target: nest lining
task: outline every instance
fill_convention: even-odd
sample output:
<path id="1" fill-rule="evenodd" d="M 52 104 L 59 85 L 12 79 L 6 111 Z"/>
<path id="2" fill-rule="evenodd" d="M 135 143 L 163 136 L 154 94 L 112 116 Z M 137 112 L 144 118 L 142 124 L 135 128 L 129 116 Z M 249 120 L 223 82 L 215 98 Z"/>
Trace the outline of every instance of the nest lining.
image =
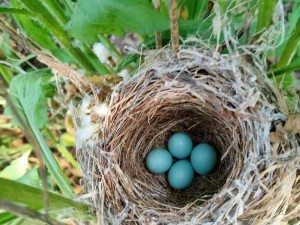
<path id="1" fill-rule="evenodd" d="M 224 119 L 216 113 L 214 107 L 207 104 L 190 95 L 179 90 L 171 93 L 161 91 L 165 84 L 161 81 L 161 86 L 155 82 L 157 92 L 153 92 L 148 96 L 146 95 L 136 103 L 133 111 L 122 114 L 117 114 L 111 113 L 115 116 L 109 120 L 114 121 L 120 121 L 117 128 L 117 134 L 114 130 L 117 127 L 113 127 L 107 132 L 114 133 L 114 141 L 104 147 L 113 151 L 115 156 L 114 163 L 118 165 L 122 171 L 127 171 L 124 175 L 130 179 L 137 180 L 138 186 L 129 189 L 134 190 L 130 199 L 144 199 L 146 204 L 142 207 L 158 207 L 164 204 L 168 204 L 169 206 L 180 207 L 196 200 L 200 197 L 214 193 L 224 184 L 226 175 L 232 173 L 232 177 L 240 170 L 232 168 L 233 163 L 227 162 L 234 158 L 238 161 L 240 157 L 229 154 L 228 158 L 223 159 L 219 168 L 211 175 L 202 177 L 197 177 L 193 186 L 185 191 L 174 191 L 168 186 L 164 175 L 154 175 L 148 172 L 145 166 L 145 158 L 148 152 L 154 148 L 167 146 L 167 140 L 172 133 L 182 131 L 190 134 L 195 143 L 206 142 L 210 143 L 220 150 L 220 155 L 224 154 L 232 143 L 232 137 L 236 132 L 229 118 Z M 116 112 L 125 107 L 122 101 L 125 100 L 126 104 L 133 104 L 135 99 L 126 98 L 131 95 L 128 92 L 123 94 L 115 102 L 122 102 L 111 109 Z M 154 88 L 150 83 L 145 89 L 145 94 Z M 144 77 L 155 76 L 152 72 Z M 115 187 L 113 186 L 108 188 L 113 192 Z M 144 193 L 149 193 L 145 197 Z"/>
<path id="2" fill-rule="evenodd" d="M 229 56 L 218 55 L 206 49 L 183 49 L 175 56 L 168 50 L 164 50 L 149 58 L 147 64 L 131 79 L 120 84 L 107 101 L 109 114 L 94 121 L 90 119 L 96 112 L 92 106 L 86 107 L 89 113 L 82 109 L 74 114 L 77 133 L 88 128 L 94 131 L 81 138 L 78 144 L 78 156 L 83 170 L 86 191 L 93 194 L 94 204 L 104 222 L 115 224 L 182 224 L 217 223 L 230 224 L 235 223 L 268 224 L 290 218 L 295 211 L 291 212 L 288 208 L 297 193 L 297 165 L 300 161 L 296 156 L 287 162 L 282 159 L 293 155 L 298 147 L 296 136 L 292 136 L 275 147 L 271 145 L 269 138 L 272 121 L 285 120 L 283 112 L 287 106 L 278 104 L 279 95 L 263 74 L 264 70 L 263 62 L 259 68 L 247 62 L 244 57 L 238 54 Z M 171 134 L 178 131 L 183 131 L 191 135 L 194 143 L 207 142 L 213 145 L 218 151 L 220 161 L 216 169 L 209 175 L 196 177 L 191 187 L 183 191 L 172 190 L 168 185 L 164 175 L 152 175 L 145 167 L 145 156 L 152 148 L 165 146 Z M 77 122 L 84 120 L 85 124 Z M 96 105 L 95 100 L 90 100 Z"/>

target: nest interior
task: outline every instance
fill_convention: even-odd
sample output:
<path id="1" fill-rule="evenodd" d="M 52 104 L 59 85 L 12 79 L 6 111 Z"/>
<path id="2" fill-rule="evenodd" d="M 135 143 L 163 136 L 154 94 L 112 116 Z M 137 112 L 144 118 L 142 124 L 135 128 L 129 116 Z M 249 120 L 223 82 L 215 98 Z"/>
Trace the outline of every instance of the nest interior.
<path id="1" fill-rule="evenodd" d="M 144 76 L 144 80 L 152 80 L 145 87 L 140 95 L 132 98 L 135 88 L 124 87 L 124 93 L 119 96 L 111 110 L 112 110 L 110 121 L 119 121 L 117 127 L 111 127 L 107 132 L 116 134 L 113 141 L 107 141 L 105 148 L 114 153 L 112 159 L 114 164 L 119 166 L 123 174 L 113 174 L 117 177 L 122 176 L 126 176 L 131 182 L 123 186 L 130 190 L 127 195 L 128 201 L 134 201 L 143 199 L 143 203 L 139 207 L 158 208 L 165 204 L 175 208 L 184 206 L 197 201 L 197 204 L 201 204 L 224 185 L 227 178 L 233 178 L 239 173 L 242 167 L 242 155 L 238 153 L 239 139 L 239 128 L 234 120 L 227 114 L 216 109 L 212 102 L 221 100 L 211 98 L 208 103 L 203 97 L 200 99 L 194 96 L 188 91 L 183 90 L 184 84 L 179 82 L 179 87 L 175 88 L 171 92 L 165 85 L 165 81 L 160 80 L 159 76 L 155 77 L 155 72 L 150 72 Z M 150 173 L 145 166 L 145 160 L 147 153 L 155 148 L 162 147 L 166 148 L 168 139 L 174 132 L 187 132 L 191 137 L 195 145 L 202 142 L 210 143 L 217 149 L 219 156 L 219 160 L 217 168 L 210 174 L 206 176 L 196 176 L 192 186 L 185 190 L 178 191 L 171 188 L 167 184 L 165 175 L 155 175 Z M 114 192 L 116 188 L 115 183 L 106 188 Z M 126 107 L 126 112 L 122 113 L 113 113 L 120 112 Z M 129 105 L 134 106 L 130 111 Z M 109 176 L 114 176 L 111 172 Z"/>
<path id="2" fill-rule="evenodd" d="M 225 56 L 213 55 L 211 51 L 184 49 L 175 56 L 165 49 L 149 59 L 147 64 L 132 78 L 117 86 L 107 102 L 108 114 L 91 119 L 98 109 L 95 99 L 81 107 L 80 113 L 76 112 L 75 121 L 77 132 L 77 149 L 83 172 L 86 191 L 94 194 L 92 200 L 102 219 L 114 224 L 124 224 L 178 223 L 196 224 L 208 222 L 220 222 L 228 224 L 240 221 L 265 224 L 276 221 L 281 221 L 289 211 L 287 218 L 296 213 L 298 209 L 290 212 L 287 207 L 296 196 L 299 179 L 296 174 L 299 159 L 294 157 L 287 163 L 282 159 L 293 155 L 298 144 L 296 136 L 290 136 L 288 140 L 271 145 L 269 137 L 272 122 L 287 119 L 282 110 L 286 105 L 280 106 L 281 99 L 270 82 L 263 76 L 265 68 L 257 68 L 247 61 L 244 56 L 238 55 Z M 165 175 L 153 175 L 145 168 L 145 157 L 153 148 L 166 146 L 168 139 L 174 132 L 187 132 L 192 137 L 194 144 L 205 142 L 212 144 L 218 152 L 219 160 L 217 166 L 211 174 L 204 176 L 197 176 L 190 188 L 180 191 L 174 190 L 168 186 Z M 81 137 L 83 131 L 92 130 Z M 286 180 L 284 188 L 282 180 Z"/>

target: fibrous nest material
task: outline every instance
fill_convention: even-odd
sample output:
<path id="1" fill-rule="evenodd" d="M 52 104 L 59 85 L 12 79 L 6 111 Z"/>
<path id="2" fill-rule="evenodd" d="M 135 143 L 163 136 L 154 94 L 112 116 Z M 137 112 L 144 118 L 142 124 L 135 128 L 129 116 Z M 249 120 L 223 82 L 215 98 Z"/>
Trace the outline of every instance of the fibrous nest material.
<path id="1" fill-rule="evenodd" d="M 97 95 L 85 96 L 80 106 L 72 109 L 76 131 L 78 157 L 84 174 L 84 185 L 98 214 L 100 224 L 275 224 L 299 219 L 300 178 L 299 173 L 299 137 L 292 131 L 277 130 L 281 137 L 275 140 L 270 140 L 271 131 L 276 131 L 276 124 L 284 124 L 288 117 L 289 105 L 272 81 L 267 79 L 265 63 L 258 61 L 253 56 L 237 51 L 227 55 L 222 55 L 205 47 L 197 48 L 199 39 L 190 39 L 194 47 L 183 48 L 176 54 L 167 49 L 161 50 L 148 58 L 145 63 L 133 77 L 112 88 L 112 92 L 106 99 L 100 98 L 103 88 L 96 88 Z M 165 175 L 153 175 L 145 167 L 145 157 L 151 149 L 166 146 L 167 140 L 173 132 L 187 132 L 195 143 L 204 142 L 212 144 L 218 150 L 219 160 L 217 167 L 211 174 L 196 177 L 191 187 L 181 191 L 174 190 L 168 185 Z"/>

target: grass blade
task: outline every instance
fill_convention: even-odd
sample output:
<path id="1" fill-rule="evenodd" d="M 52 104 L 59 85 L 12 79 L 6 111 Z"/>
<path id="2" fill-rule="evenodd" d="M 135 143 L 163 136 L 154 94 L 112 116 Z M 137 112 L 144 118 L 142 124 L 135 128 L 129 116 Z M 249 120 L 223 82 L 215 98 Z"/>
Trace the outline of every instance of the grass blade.
<path id="1" fill-rule="evenodd" d="M 37 188 L 33 187 L 14 181 L 2 178 L 0 178 L 0 199 L 4 199 L 11 202 L 22 204 L 33 210 L 39 210 L 44 208 L 43 191 Z M 64 210 L 69 210 L 74 213 L 71 215 L 77 218 L 84 218 L 90 216 L 89 211 L 89 207 L 83 203 L 77 202 L 72 200 L 53 193 L 48 191 L 49 200 L 48 198 L 49 206 L 49 210 L 51 214 L 58 215 Z"/>
<path id="2" fill-rule="evenodd" d="M 295 61 L 290 64 L 290 65 L 282 67 L 278 69 L 271 70 L 268 74 L 269 79 L 270 78 L 274 76 L 278 76 L 283 74 L 286 73 L 290 73 L 300 69 L 300 59 L 299 59 Z"/>
<path id="3" fill-rule="evenodd" d="M 48 214 L 44 213 L 41 213 L 37 211 L 35 211 L 11 202 L 0 198 L 0 208 L 1 208 L 14 214 L 15 215 L 25 218 L 31 218 L 29 219 L 39 220 L 45 222 L 46 224 L 53 225 L 63 225 L 63 224 L 49 217 Z"/>
<path id="4" fill-rule="evenodd" d="M 46 19 L 43 14 L 40 14 L 43 12 L 33 12 L 26 10 L 22 9 L 10 8 L 0 8 L 0 14 L 6 13 L 11 14 L 26 15 L 35 20 L 39 21 L 49 32 L 53 34 L 60 44 L 67 49 L 67 50 L 73 57 L 82 67 L 86 69 L 87 72 L 92 72 L 92 74 L 96 70 L 94 66 L 80 49 L 73 46 L 72 43 L 73 43 L 67 32 L 50 16 L 49 15 Z M 101 74 L 105 74 L 110 73 L 110 70 L 103 64 L 99 61 L 98 64 L 98 72 Z M 33 5 L 29 4 L 30 5 L 25 5 L 28 6 L 30 10 Z M 40 6 L 38 7 L 33 7 L 32 9 L 38 8 L 43 6 L 38 5 Z M 46 10 L 48 9 L 44 9 L 44 11 Z"/>
<path id="5" fill-rule="evenodd" d="M 274 11 L 277 1 L 278 0 L 259 0 L 258 5 L 259 10 L 258 11 L 258 16 L 257 29 L 257 33 L 265 28 L 268 28 L 271 24 Z"/>
<path id="6" fill-rule="evenodd" d="M 68 21 L 69 19 L 66 15 L 64 11 L 63 10 L 62 6 L 58 1 L 48 0 L 43 0 L 42 3 L 48 11 L 59 24 L 60 26 L 64 27 Z"/>
<path id="7" fill-rule="evenodd" d="M 8 212 L 3 212 L 5 213 L 0 213 L 0 224 L 4 224 L 8 222 L 17 218 L 16 216 Z"/>
<path id="8" fill-rule="evenodd" d="M 294 30 L 285 47 L 278 63 L 276 67 L 279 68 L 286 66 L 290 63 L 294 55 L 297 48 L 297 45 L 300 39 L 300 16 L 299 18 L 296 25 Z"/>

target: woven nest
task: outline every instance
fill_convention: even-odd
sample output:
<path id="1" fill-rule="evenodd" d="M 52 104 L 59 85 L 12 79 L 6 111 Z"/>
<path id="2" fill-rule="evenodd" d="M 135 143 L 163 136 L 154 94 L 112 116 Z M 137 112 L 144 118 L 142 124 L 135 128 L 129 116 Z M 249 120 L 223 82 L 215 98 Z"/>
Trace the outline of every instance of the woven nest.
<path id="1" fill-rule="evenodd" d="M 208 49 L 184 48 L 176 54 L 167 49 L 162 50 L 149 57 L 143 67 L 131 78 L 114 87 L 112 93 L 103 102 L 92 96 L 85 96 L 80 107 L 73 110 L 76 129 L 78 158 L 84 174 L 84 183 L 86 191 L 90 196 L 98 215 L 100 224 L 272 224 L 297 217 L 300 208 L 296 203 L 299 199 L 299 173 L 298 136 L 281 130 L 280 139 L 270 143 L 270 131 L 275 129 L 275 124 L 286 121 L 288 108 L 285 100 L 266 76 L 264 64 L 256 61 L 248 55 L 236 52 L 229 55 L 221 55 Z M 152 148 L 166 146 L 167 140 L 175 132 L 187 132 L 195 143 L 206 142 L 214 146 L 219 155 L 219 162 L 213 172 L 204 176 L 197 176 L 189 189 L 179 191 L 174 190 L 168 185 L 165 175 L 153 175 L 145 167 L 145 157 Z M 95 91 L 99 94 L 103 91 L 100 87 Z"/>

